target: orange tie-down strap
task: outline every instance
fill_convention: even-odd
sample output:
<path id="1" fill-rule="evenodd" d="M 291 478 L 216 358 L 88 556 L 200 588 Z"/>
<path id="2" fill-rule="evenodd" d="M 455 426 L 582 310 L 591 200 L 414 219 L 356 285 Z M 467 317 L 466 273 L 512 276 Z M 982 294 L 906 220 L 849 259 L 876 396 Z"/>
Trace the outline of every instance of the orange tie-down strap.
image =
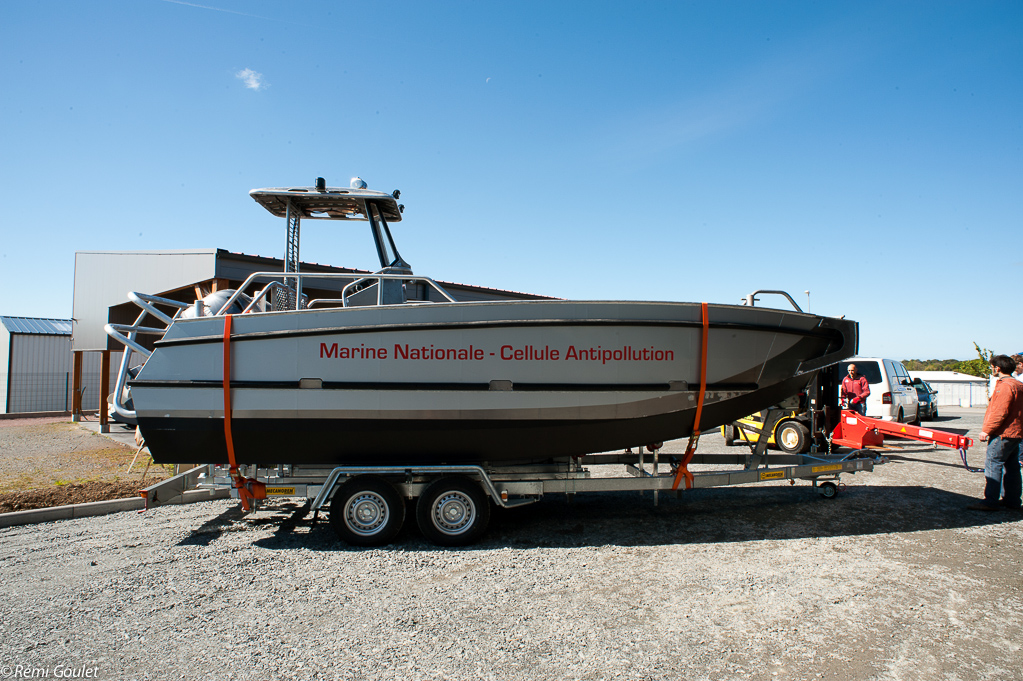
<path id="1" fill-rule="evenodd" d="M 244 511 L 250 511 L 250 499 L 265 499 L 265 485 L 252 478 L 244 478 L 239 474 L 233 441 L 230 380 L 231 366 L 231 337 L 232 315 L 225 315 L 223 349 L 223 383 L 224 405 L 224 423 L 225 439 L 231 476 L 234 487 L 238 490 Z"/>
<path id="2" fill-rule="evenodd" d="M 686 481 L 686 489 L 692 489 L 694 480 L 693 474 L 688 470 L 688 465 L 691 461 L 695 453 L 699 438 L 702 414 L 707 384 L 707 367 L 709 324 L 708 303 L 704 302 L 701 305 L 701 320 L 702 324 L 700 360 L 700 388 L 693 428 L 684 456 L 678 466 L 671 490 L 677 490 L 684 477 Z"/>

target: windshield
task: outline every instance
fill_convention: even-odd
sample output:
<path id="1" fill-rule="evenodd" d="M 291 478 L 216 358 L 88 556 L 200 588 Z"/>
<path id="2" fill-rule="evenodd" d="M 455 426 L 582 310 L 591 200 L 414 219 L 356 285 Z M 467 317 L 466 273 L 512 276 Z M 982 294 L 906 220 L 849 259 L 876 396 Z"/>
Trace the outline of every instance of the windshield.
<path id="1" fill-rule="evenodd" d="M 843 378 L 848 374 L 848 365 L 855 364 L 857 368 L 857 372 L 867 378 L 869 384 L 878 384 L 882 382 L 880 370 L 877 362 L 869 361 L 861 362 L 842 362 L 840 368 Z"/>

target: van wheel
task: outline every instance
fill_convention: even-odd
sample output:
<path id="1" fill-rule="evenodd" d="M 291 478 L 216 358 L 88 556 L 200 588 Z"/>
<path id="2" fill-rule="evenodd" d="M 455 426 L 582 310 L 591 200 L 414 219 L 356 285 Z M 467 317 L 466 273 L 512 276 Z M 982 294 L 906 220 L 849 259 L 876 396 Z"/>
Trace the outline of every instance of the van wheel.
<path id="1" fill-rule="evenodd" d="M 476 482 L 461 476 L 449 476 L 440 479 L 428 486 L 418 501 L 416 511 L 418 525 L 423 534 L 430 542 L 442 546 L 465 546 L 473 543 L 481 537 L 489 523 L 490 511 L 489 499 Z"/>
<path id="2" fill-rule="evenodd" d="M 903 423 L 904 421 L 904 413 L 901 407 L 897 414 L 896 418 L 896 422 Z"/>
<path id="3" fill-rule="evenodd" d="M 775 440 L 779 448 L 783 451 L 789 453 L 801 453 L 805 451 L 809 444 L 809 431 L 801 422 L 789 420 L 782 423 L 775 432 Z"/>
<path id="4" fill-rule="evenodd" d="M 361 475 L 353 478 L 342 485 L 335 493 L 331 501 L 329 519 L 330 524 L 339 538 L 352 545 L 359 546 L 376 546 L 389 543 L 401 528 L 405 515 L 404 502 L 395 489 L 384 479 L 369 475 Z"/>
<path id="5" fill-rule="evenodd" d="M 930 420 L 938 420 L 939 416 L 938 411 L 936 408 L 932 412 Z"/>

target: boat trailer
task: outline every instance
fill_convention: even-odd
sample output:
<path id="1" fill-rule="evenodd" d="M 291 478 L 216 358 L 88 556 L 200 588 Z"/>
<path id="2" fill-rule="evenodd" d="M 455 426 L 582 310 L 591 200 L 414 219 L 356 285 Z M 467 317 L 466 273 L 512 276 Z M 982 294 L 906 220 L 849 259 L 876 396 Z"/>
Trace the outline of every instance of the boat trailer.
<path id="1" fill-rule="evenodd" d="M 839 493 L 839 475 L 870 471 L 884 460 L 861 451 L 839 455 L 802 455 L 794 465 L 770 466 L 765 440 L 746 457 L 744 468 L 737 470 L 688 471 L 689 464 L 721 464 L 735 459 L 734 455 L 695 454 L 696 442 L 691 442 L 685 455 L 662 453 L 660 443 L 633 451 L 571 457 L 542 464 L 512 465 L 349 466 L 325 467 L 290 465 L 266 467 L 240 465 L 234 476 L 227 465 L 202 465 L 142 491 L 149 508 L 167 503 L 187 489 L 196 487 L 220 496 L 229 491 L 230 496 L 247 502 L 251 511 L 258 510 L 260 502 L 271 499 L 305 498 L 316 522 L 321 510 L 327 510 L 331 528 L 347 543 L 360 546 L 385 545 L 398 533 L 405 519 L 405 499 L 414 500 L 417 525 L 428 540 L 443 547 L 472 544 L 482 536 L 489 520 L 491 503 L 506 509 L 534 503 L 550 494 L 564 494 L 570 499 L 577 493 L 594 492 L 652 491 L 655 506 L 662 491 L 680 494 L 686 490 L 769 482 L 807 480 L 823 498 L 833 498 Z M 607 477 L 593 474 L 592 466 L 623 465 L 626 474 Z M 235 486 L 238 473 L 249 483 L 244 492 Z"/>

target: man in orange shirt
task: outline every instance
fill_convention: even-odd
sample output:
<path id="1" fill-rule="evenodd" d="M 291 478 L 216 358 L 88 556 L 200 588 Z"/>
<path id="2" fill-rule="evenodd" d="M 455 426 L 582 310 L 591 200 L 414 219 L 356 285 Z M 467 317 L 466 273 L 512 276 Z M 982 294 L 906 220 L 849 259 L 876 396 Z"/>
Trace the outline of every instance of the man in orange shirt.
<path id="1" fill-rule="evenodd" d="M 988 441 L 985 475 L 986 481 L 983 501 L 967 506 L 970 510 L 993 511 L 999 509 L 999 504 L 1010 509 L 1020 510 L 1021 506 L 1021 474 L 1019 458 L 1020 444 L 1023 433 L 1023 385 L 1011 376 L 1017 364 L 1011 357 L 1003 355 L 993 355 L 990 360 L 992 375 L 997 381 L 989 402 L 979 438 L 981 442 Z M 1004 498 L 998 500 L 1004 485 Z"/>
<path id="2" fill-rule="evenodd" d="M 1023 382 L 1023 353 L 1017 353 L 1011 357 L 1016 362 L 1016 368 L 1014 376 L 1017 380 Z M 1019 460 L 1022 468 L 1023 466 L 1023 439 L 1021 439 L 1019 454 Z"/>

